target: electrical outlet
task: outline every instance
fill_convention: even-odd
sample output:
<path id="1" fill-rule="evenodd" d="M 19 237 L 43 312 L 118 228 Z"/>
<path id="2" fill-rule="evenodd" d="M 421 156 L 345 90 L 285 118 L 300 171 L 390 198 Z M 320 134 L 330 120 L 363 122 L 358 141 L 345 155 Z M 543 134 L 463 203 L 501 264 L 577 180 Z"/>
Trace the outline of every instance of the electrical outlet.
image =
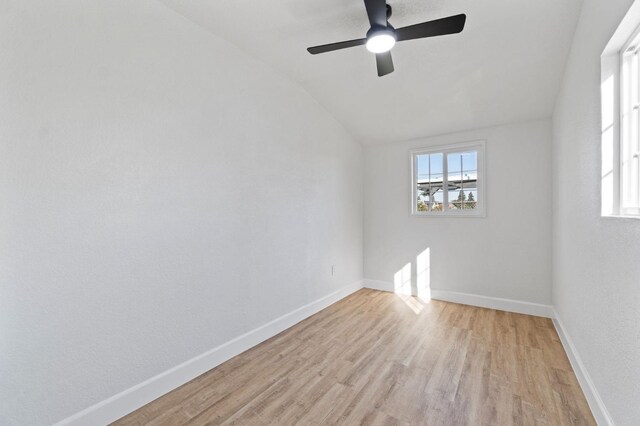
<path id="1" fill-rule="evenodd" d="M 332 265 L 331 268 L 331 275 L 333 276 L 335 275 L 335 271 L 336 269 L 335 265 Z"/>

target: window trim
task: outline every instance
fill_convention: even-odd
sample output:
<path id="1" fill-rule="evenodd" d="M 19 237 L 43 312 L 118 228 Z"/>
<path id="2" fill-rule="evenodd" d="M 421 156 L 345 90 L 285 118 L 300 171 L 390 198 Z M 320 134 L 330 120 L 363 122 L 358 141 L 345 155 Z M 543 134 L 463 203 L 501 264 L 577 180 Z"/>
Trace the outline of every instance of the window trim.
<path id="1" fill-rule="evenodd" d="M 466 142 L 429 146 L 413 149 L 409 151 L 410 163 L 411 194 L 410 211 L 412 216 L 421 217 L 445 217 L 482 218 L 486 217 L 487 194 L 485 190 L 486 178 L 486 140 L 475 140 Z M 447 154 L 466 151 L 477 151 L 477 181 L 476 181 L 478 197 L 477 208 L 472 210 L 450 210 L 446 209 L 441 212 L 419 212 L 417 209 L 417 174 L 416 159 L 418 155 L 433 154 L 443 153 L 443 178 L 445 183 L 448 178 L 448 167 Z M 444 197 L 443 201 L 448 205 L 448 192 L 444 192 Z"/>
<path id="2" fill-rule="evenodd" d="M 617 89 L 617 99 L 614 101 L 618 110 L 618 116 L 612 125 L 616 128 L 618 137 L 614 139 L 614 143 L 617 154 L 616 164 L 618 168 L 617 173 L 617 192 L 617 212 L 619 216 L 628 217 L 640 218 L 640 200 L 637 207 L 631 207 L 625 206 L 625 194 L 626 186 L 630 184 L 625 180 L 624 167 L 624 162 L 629 159 L 625 157 L 623 148 L 627 140 L 626 129 L 624 126 L 624 117 L 625 113 L 629 112 L 626 105 L 624 105 L 626 88 L 624 83 L 625 69 L 625 57 L 632 46 L 634 42 L 638 42 L 633 51 L 634 55 L 638 55 L 638 60 L 640 60 L 640 42 L 637 40 L 640 36 L 640 25 L 631 34 L 625 42 L 618 54 L 618 60 L 617 79 L 619 82 Z M 637 197 L 640 197 L 640 175 L 636 184 Z M 640 91 L 640 76 L 636 76 L 636 89 Z M 640 140 L 640 123 L 637 124 L 639 134 L 638 137 Z M 638 109 L 638 106 L 632 106 L 631 110 Z M 637 97 L 640 99 L 640 92 Z"/>
<path id="3" fill-rule="evenodd" d="M 624 102 L 623 92 L 624 86 L 621 80 L 623 76 L 624 55 L 635 39 L 640 33 L 640 2 L 635 2 L 630 8 L 609 40 L 601 55 L 601 111 L 600 115 L 601 145 L 600 162 L 601 166 L 600 181 L 600 199 L 601 203 L 600 214 L 601 218 L 640 219 L 640 207 L 627 209 L 623 207 L 625 188 L 622 163 L 625 159 L 622 150 L 624 142 L 623 128 Z"/>

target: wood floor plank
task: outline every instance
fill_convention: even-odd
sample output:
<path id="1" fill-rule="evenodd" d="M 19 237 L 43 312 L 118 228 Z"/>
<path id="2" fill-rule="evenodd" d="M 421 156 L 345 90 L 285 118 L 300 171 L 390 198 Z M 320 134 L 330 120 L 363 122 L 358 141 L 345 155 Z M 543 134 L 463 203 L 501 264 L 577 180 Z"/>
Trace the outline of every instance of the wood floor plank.
<path id="1" fill-rule="evenodd" d="M 118 426 L 149 425 L 437 425 L 596 425 L 551 321 L 547 319 L 436 301 L 427 302 L 411 297 L 363 289 L 171 392 L 114 423 Z"/>

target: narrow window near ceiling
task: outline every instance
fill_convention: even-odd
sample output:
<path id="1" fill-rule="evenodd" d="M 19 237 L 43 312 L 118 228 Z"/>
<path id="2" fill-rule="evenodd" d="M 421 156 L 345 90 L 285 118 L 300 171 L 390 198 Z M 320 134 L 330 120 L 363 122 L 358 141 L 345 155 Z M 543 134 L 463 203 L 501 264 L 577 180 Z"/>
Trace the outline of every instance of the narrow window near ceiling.
<path id="1" fill-rule="evenodd" d="M 486 205 L 484 189 L 484 160 L 485 144 L 483 140 L 475 142 L 419 149 L 411 152 L 412 176 L 412 214 L 422 216 L 447 216 L 470 217 L 484 216 Z"/>

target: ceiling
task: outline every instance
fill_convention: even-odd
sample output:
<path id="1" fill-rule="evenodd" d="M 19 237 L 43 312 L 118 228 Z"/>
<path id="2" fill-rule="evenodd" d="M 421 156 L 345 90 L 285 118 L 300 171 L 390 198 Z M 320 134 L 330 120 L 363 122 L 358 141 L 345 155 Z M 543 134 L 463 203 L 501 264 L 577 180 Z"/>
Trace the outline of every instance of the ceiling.
<path id="1" fill-rule="evenodd" d="M 393 7 L 392 25 L 396 28 L 460 13 L 467 13 L 467 25 L 461 34 L 398 43 L 392 50 L 396 72 L 381 78 L 377 77 L 374 57 L 364 46 L 313 56 L 305 50 L 310 46 L 363 37 L 369 27 L 363 0 L 159 0 L 172 9 L 281 72 L 299 84 L 332 114 L 363 145 L 386 143 L 462 130 L 546 117 L 552 114 L 581 5 L 583 0 L 388 0 Z"/>

